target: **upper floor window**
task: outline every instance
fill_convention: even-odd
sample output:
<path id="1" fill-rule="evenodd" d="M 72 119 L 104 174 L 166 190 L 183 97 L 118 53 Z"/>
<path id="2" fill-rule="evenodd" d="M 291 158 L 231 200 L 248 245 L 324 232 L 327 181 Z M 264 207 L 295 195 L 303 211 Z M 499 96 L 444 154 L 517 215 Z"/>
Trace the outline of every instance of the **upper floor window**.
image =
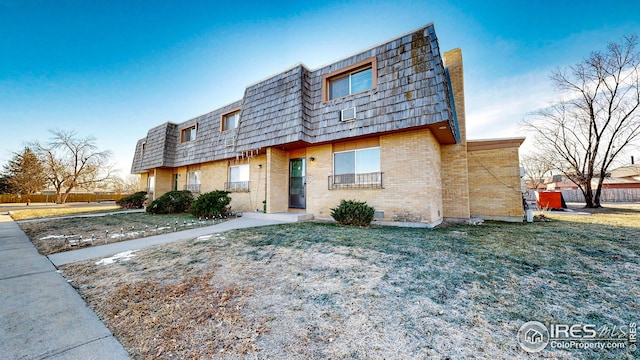
<path id="1" fill-rule="evenodd" d="M 192 126 L 188 127 L 181 130 L 181 142 L 186 142 L 190 141 L 195 140 L 196 136 L 196 124 Z"/>
<path id="2" fill-rule="evenodd" d="M 347 67 L 330 73 L 323 76 L 323 83 L 322 81 L 323 91 L 322 96 L 324 102 L 364 91 L 377 87 L 377 68 L 376 58 L 373 57 L 366 60 L 359 62 Z"/>
<path id="3" fill-rule="evenodd" d="M 234 129 L 238 127 L 239 121 L 240 110 L 236 110 L 236 111 L 226 114 L 222 116 L 222 131 L 225 131 Z"/>
<path id="4" fill-rule="evenodd" d="M 369 69 L 360 70 L 338 78 L 329 80 L 329 100 L 335 99 L 341 97 L 367 90 L 372 88 L 372 68 L 367 68 Z"/>

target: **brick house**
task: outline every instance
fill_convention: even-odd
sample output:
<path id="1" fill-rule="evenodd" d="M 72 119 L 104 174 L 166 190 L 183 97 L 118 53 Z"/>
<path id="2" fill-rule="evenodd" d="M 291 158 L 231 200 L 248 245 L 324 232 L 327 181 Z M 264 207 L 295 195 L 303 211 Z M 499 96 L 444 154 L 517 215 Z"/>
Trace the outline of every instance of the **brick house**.
<path id="1" fill-rule="evenodd" d="M 138 141 L 131 172 L 141 174 L 141 187 L 149 190 L 153 199 L 169 191 L 187 189 L 199 194 L 224 188 L 231 192 L 232 206 L 236 211 L 261 211 L 266 200 L 266 213 L 305 212 L 319 218 L 328 218 L 331 209 L 343 199 L 366 201 L 376 209 L 378 218 L 391 221 L 407 221 L 432 226 L 446 219 L 457 220 L 477 216 L 485 218 L 522 221 L 522 211 L 518 150 L 523 138 L 482 141 L 466 141 L 462 55 L 460 48 L 441 54 L 433 24 L 424 27 L 321 68 L 310 70 L 301 64 L 247 87 L 242 99 L 203 115 L 178 124 L 168 122 L 150 129 L 146 137 Z"/>

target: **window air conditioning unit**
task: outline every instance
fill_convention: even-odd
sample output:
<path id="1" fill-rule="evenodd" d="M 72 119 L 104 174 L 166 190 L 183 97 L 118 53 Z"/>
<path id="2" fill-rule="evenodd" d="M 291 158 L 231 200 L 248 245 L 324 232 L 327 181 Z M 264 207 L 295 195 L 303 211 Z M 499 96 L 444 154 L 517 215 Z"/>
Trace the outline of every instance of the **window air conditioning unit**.
<path id="1" fill-rule="evenodd" d="M 349 108 L 341 110 L 341 116 L 340 120 L 342 121 L 346 121 L 355 120 L 356 118 L 356 108 L 354 107 L 350 107 L 352 108 Z"/>

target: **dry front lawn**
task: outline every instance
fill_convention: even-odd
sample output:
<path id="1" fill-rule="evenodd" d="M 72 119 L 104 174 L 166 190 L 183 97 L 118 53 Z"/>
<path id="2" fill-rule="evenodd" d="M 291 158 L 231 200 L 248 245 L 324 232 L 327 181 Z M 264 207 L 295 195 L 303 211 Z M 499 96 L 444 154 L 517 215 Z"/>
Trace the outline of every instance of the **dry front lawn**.
<path id="1" fill-rule="evenodd" d="M 209 226 L 225 220 L 200 220 L 189 214 L 155 215 L 142 213 L 118 213 L 99 216 L 81 216 L 69 218 L 51 219 L 44 221 L 36 221 L 20 222 L 19 226 L 25 232 L 42 255 L 46 255 L 76 249 L 80 246 L 89 246 L 88 242 L 71 248 L 65 240 L 65 236 L 72 239 L 93 239 L 93 246 L 129 240 L 176 231 L 186 230 L 201 226 Z"/>
<path id="2" fill-rule="evenodd" d="M 486 223 L 482 226 L 450 226 L 431 230 L 381 227 L 353 228 L 321 223 L 306 223 L 240 230 L 142 250 L 112 261 L 89 261 L 62 267 L 65 276 L 136 359 L 218 358 L 239 359 L 358 359 L 485 358 L 630 359 L 640 356 L 637 350 L 569 350 L 547 349 L 531 357 L 519 347 L 516 336 L 520 326 L 531 319 L 545 323 L 573 323 L 621 326 L 640 320 L 640 214 L 633 210 L 620 210 L 579 217 L 579 221 L 570 216 L 550 214 L 553 222 L 529 224 Z"/>
<path id="3" fill-rule="evenodd" d="M 103 205 L 91 206 L 79 206 L 75 207 L 71 205 L 68 207 L 59 207 L 56 205 L 55 207 L 47 208 L 39 208 L 29 207 L 22 209 L 11 211 L 11 217 L 16 221 L 28 219 L 33 219 L 67 215 L 88 214 L 94 214 L 98 212 L 107 212 L 120 211 L 121 207 L 116 205 L 108 206 Z"/>

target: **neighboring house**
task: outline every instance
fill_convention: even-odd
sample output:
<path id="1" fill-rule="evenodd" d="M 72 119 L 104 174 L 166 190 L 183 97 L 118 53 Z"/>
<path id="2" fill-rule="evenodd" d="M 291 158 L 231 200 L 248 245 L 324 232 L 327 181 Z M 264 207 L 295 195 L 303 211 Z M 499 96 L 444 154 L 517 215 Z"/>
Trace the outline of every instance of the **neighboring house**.
<path id="1" fill-rule="evenodd" d="M 319 218 L 329 218 L 331 209 L 343 199 L 366 201 L 377 210 L 376 216 L 385 220 L 419 222 L 434 226 L 446 219 L 463 220 L 475 216 L 496 219 L 522 221 L 523 212 L 518 153 L 523 138 L 466 142 L 463 71 L 461 50 L 457 49 L 444 53 L 440 51 L 433 24 L 429 25 L 326 66 L 313 70 L 299 65 L 247 87 L 242 99 L 206 114 L 178 124 L 166 123 L 150 129 L 146 137 L 138 141 L 131 171 L 142 175 L 142 187 L 150 189 L 152 199 L 174 189 L 187 189 L 199 194 L 223 188 L 231 192 L 232 206 L 237 211 L 262 211 L 265 200 L 267 214 L 302 210 Z"/>
<path id="2" fill-rule="evenodd" d="M 578 189 L 578 186 L 573 182 L 565 175 L 556 174 L 549 177 L 545 182 L 545 190 L 556 191 L 565 190 L 569 190 Z"/>
<path id="3" fill-rule="evenodd" d="M 525 181 L 524 188 L 528 190 L 538 191 L 542 191 L 547 190 L 547 185 L 543 182 L 546 181 L 542 178 L 538 179 L 535 180 L 537 181 L 527 180 Z"/>
<path id="4" fill-rule="evenodd" d="M 612 176 L 604 178 L 602 188 L 605 189 L 640 189 L 640 174 L 634 172 L 636 171 L 640 171 L 640 168 L 634 168 L 634 166 L 629 166 L 612 170 L 611 175 Z M 555 191 L 564 190 L 577 190 L 578 186 L 567 177 L 563 175 L 553 175 L 546 184 L 546 190 L 551 190 Z M 592 188 L 595 190 L 600 179 L 599 177 L 594 177 L 591 182 Z"/>
<path id="5" fill-rule="evenodd" d="M 640 168 L 636 165 L 631 165 L 612 170 L 610 176 L 605 178 L 602 185 L 602 189 L 600 197 L 601 202 L 635 202 L 640 201 L 640 185 L 639 174 Z M 566 202 L 585 202 L 584 197 L 581 190 L 565 175 L 554 175 L 546 180 L 546 188 L 541 191 L 561 191 Z M 596 190 L 600 179 L 601 178 L 597 177 L 592 179 L 591 184 L 594 194 Z"/>
<path id="6" fill-rule="evenodd" d="M 633 181 L 640 182 L 640 164 L 633 164 L 617 168 L 611 171 L 611 178 L 616 178 L 629 180 Z"/>

